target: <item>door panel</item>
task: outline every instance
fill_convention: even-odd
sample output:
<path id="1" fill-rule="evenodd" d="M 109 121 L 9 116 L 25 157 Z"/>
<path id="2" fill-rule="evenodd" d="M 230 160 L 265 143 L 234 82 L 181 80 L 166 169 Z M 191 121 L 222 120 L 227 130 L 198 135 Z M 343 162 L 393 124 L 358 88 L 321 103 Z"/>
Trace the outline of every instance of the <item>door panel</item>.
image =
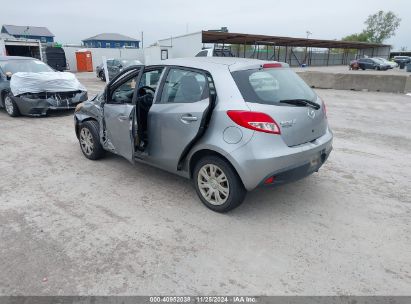
<path id="1" fill-rule="evenodd" d="M 204 114 L 209 106 L 209 98 L 197 102 L 191 103 L 181 103 L 153 104 L 149 112 L 148 119 L 148 134 L 149 142 L 148 147 L 149 161 L 154 163 L 160 167 L 170 171 L 176 171 L 179 159 L 185 148 L 196 136 L 199 130 Z"/>
<path id="2" fill-rule="evenodd" d="M 106 89 L 106 102 L 103 109 L 103 114 L 105 131 L 108 143 L 107 146 L 115 153 L 122 156 L 132 162 L 134 161 L 134 129 L 136 116 L 135 105 L 133 100 L 137 90 L 137 86 L 145 66 L 140 66 L 138 67 L 126 69 L 119 75 L 110 82 Z"/>
<path id="3" fill-rule="evenodd" d="M 135 106 L 131 104 L 106 104 L 104 108 L 104 117 L 105 121 L 106 133 L 107 138 L 115 148 L 114 152 L 124 157 L 132 162 L 134 157 L 134 149 L 133 128 L 135 116 Z"/>

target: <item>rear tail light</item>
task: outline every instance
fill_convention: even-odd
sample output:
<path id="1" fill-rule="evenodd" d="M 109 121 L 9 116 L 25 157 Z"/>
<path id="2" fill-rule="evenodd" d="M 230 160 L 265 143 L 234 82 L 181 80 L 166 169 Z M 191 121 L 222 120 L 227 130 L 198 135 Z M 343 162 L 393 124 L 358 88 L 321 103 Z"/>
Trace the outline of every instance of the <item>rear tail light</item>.
<path id="1" fill-rule="evenodd" d="M 273 118 L 268 115 L 264 113 L 259 112 L 243 111 L 239 111 L 231 110 L 227 111 L 227 115 L 237 124 L 243 127 L 256 131 L 274 134 L 281 134 L 280 128 Z"/>
<path id="2" fill-rule="evenodd" d="M 265 63 L 267 64 L 263 64 L 263 68 L 279 68 L 283 67 L 281 63 Z"/>

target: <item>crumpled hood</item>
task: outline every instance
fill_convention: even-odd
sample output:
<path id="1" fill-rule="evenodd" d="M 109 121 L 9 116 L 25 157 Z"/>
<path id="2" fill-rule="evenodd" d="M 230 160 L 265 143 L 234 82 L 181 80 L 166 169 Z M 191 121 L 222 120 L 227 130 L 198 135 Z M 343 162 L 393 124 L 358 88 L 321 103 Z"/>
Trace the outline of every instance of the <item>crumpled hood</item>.
<path id="1" fill-rule="evenodd" d="M 10 88 L 13 95 L 16 96 L 26 93 L 55 92 L 85 91 L 87 91 L 85 87 L 80 83 L 74 74 L 67 72 L 43 72 L 39 73 L 27 72 L 19 72 L 12 75 L 10 82 Z"/>

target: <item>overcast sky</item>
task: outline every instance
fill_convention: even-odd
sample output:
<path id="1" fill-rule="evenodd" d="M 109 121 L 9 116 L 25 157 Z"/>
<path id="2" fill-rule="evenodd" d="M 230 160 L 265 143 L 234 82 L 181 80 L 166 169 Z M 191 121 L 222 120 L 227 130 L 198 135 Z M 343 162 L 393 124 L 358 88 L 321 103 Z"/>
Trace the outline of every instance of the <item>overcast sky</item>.
<path id="1" fill-rule="evenodd" d="M 364 27 L 364 22 L 367 16 L 381 9 L 386 11 L 391 10 L 401 17 L 402 21 L 395 37 L 387 41 L 397 49 L 404 46 L 411 50 L 411 0 L 374 0 L 370 1 L 356 0 L 288 0 L 277 1 L 261 0 L 208 0 L 204 1 L 174 0 L 148 0 L 144 1 L 130 0 L 118 0 L 114 1 L 102 0 L 38 0 L 34 1 L 12 0 L 2 0 L 3 4 L 0 14 L 2 24 L 45 26 L 55 35 L 55 41 L 63 43 L 79 43 L 83 39 L 104 32 L 120 33 L 139 39 L 144 30 L 144 42 L 146 46 L 162 38 L 179 35 L 200 30 L 217 29 L 226 25 L 231 32 L 299 37 L 305 37 L 307 29 L 313 34 L 309 38 L 338 39 L 344 36 L 361 31 Z"/>

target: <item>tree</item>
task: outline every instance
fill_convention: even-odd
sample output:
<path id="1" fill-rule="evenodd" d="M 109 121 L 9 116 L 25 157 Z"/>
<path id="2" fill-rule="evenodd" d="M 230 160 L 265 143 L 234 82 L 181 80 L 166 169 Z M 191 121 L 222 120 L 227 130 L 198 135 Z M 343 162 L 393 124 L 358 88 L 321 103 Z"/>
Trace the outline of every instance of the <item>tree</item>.
<path id="1" fill-rule="evenodd" d="M 395 35 L 395 32 L 400 25 L 401 19 L 394 14 L 394 13 L 390 11 L 385 13 L 385 12 L 381 10 L 374 15 L 370 15 L 365 22 L 367 26 L 364 32 L 369 36 L 369 42 L 380 43 L 390 38 Z"/>
<path id="2" fill-rule="evenodd" d="M 400 25 L 401 19 L 392 12 L 390 11 L 388 12 L 381 11 L 369 16 L 365 22 L 366 28 L 360 33 L 353 34 L 342 38 L 343 41 L 369 42 L 377 43 L 381 43 L 385 40 L 395 35 L 395 32 Z"/>
<path id="3" fill-rule="evenodd" d="M 356 34 L 349 35 L 347 36 L 342 38 L 342 41 L 361 42 L 369 42 L 369 38 L 370 38 L 368 34 L 367 33 L 363 31 L 363 32 Z"/>

